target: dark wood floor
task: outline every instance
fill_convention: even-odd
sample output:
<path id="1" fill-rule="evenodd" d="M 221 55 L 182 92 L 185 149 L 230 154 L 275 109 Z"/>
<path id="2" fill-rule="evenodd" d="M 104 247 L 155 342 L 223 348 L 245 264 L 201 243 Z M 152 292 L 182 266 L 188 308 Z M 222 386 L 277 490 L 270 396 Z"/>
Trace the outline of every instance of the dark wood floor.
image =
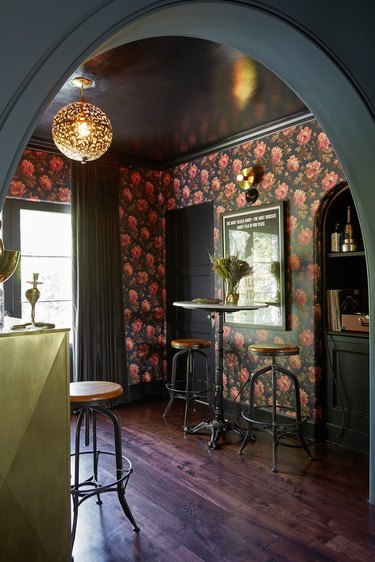
<path id="1" fill-rule="evenodd" d="M 121 421 L 123 429 L 124 454 L 131 459 L 134 469 L 129 481 L 126 497 L 141 530 L 138 534 L 133 532 L 131 525 L 124 516 L 115 494 L 103 494 L 103 506 L 98 506 L 92 497 L 80 506 L 77 534 L 74 550 L 74 562 L 186 562 L 311 561 L 375 561 L 375 506 L 368 505 L 368 456 L 331 445 L 315 444 L 311 445 L 314 461 L 310 462 L 302 449 L 279 446 L 278 474 L 271 473 L 271 448 L 270 435 L 257 430 L 257 441 L 248 444 L 243 456 L 238 456 L 239 438 L 234 433 L 220 449 L 210 451 L 207 447 L 207 435 L 184 435 L 182 429 L 183 402 L 176 402 L 166 421 L 162 417 L 165 403 L 156 403 L 119 408 L 115 410 Z M 99 436 L 105 441 L 109 440 L 105 423 Z"/>

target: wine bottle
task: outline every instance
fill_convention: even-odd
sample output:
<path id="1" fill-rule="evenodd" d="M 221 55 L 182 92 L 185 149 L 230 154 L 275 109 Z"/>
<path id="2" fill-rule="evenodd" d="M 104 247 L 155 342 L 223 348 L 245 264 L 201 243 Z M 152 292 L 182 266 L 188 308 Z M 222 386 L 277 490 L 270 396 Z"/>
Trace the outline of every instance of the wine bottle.
<path id="1" fill-rule="evenodd" d="M 345 225 L 344 234 L 344 240 L 348 243 L 353 240 L 353 228 L 351 222 L 351 218 L 350 214 L 351 214 L 350 206 L 348 206 L 347 209 L 347 221 Z"/>
<path id="2" fill-rule="evenodd" d="M 342 232 L 340 231 L 340 227 L 339 223 L 336 223 L 335 226 L 334 230 L 331 235 L 331 252 L 340 252 L 341 248 L 342 240 Z"/>

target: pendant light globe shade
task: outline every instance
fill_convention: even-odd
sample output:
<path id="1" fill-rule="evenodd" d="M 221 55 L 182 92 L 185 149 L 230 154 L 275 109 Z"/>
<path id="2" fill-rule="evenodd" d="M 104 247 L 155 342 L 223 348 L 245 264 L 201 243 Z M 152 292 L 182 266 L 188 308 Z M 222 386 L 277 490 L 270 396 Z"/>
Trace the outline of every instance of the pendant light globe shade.
<path id="1" fill-rule="evenodd" d="M 94 105 L 83 101 L 78 101 L 65 106 L 58 111 L 53 120 L 52 127 L 52 135 L 54 143 L 61 152 L 69 158 L 83 163 L 97 159 L 107 151 L 112 141 L 112 127 L 110 121 L 106 115 L 101 109 Z"/>

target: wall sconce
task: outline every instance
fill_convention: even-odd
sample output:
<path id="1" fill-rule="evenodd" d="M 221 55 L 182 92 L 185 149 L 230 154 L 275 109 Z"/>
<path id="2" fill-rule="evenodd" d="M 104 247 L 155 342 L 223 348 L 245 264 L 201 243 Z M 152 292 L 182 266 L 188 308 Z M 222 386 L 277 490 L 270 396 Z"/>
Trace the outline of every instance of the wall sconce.
<path id="1" fill-rule="evenodd" d="M 264 172 L 263 168 L 260 166 L 251 167 L 245 168 L 237 175 L 237 181 L 240 188 L 246 192 L 246 201 L 252 204 L 257 200 L 259 193 L 255 186 L 257 184 L 260 182 Z"/>

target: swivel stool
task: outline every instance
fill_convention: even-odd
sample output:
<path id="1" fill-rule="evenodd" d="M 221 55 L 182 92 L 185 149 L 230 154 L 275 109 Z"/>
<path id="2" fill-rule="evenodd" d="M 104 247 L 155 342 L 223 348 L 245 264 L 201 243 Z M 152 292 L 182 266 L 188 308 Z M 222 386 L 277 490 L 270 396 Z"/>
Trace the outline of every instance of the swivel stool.
<path id="1" fill-rule="evenodd" d="M 75 435 L 75 450 L 71 455 L 74 465 L 74 475 L 71 490 L 73 509 L 72 536 L 72 548 L 73 548 L 76 532 L 78 513 L 78 508 L 85 500 L 96 495 L 98 505 L 102 503 L 100 495 L 106 492 L 117 492 L 118 499 L 125 514 L 133 526 L 133 530 L 138 532 L 139 530 L 125 497 L 125 492 L 128 481 L 133 469 L 130 461 L 122 455 L 121 429 L 118 419 L 109 409 L 123 393 L 123 387 L 116 383 L 105 381 L 84 381 L 70 383 L 70 401 L 72 410 L 78 414 Z M 97 442 L 97 422 L 98 414 L 110 420 L 112 424 L 114 443 L 114 448 L 110 452 L 99 450 Z M 108 466 L 102 474 L 100 470 L 99 461 L 104 456 L 114 457 L 115 473 L 112 479 L 107 477 L 99 483 L 99 479 L 108 473 Z M 91 475 L 81 480 L 80 462 L 82 455 L 89 455 L 89 460 Z M 89 446 L 92 439 L 92 450 L 81 451 L 81 430 L 84 421 L 84 446 Z"/>
<path id="2" fill-rule="evenodd" d="M 242 416 L 248 423 L 247 430 L 240 449 L 239 454 L 242 454 L 245 447 L 250 440 L 256 440 L 253 431 L 253 424 L 258 424 L 262 426 L 270 432 L 272 436 L 272 472 L 277 472 L 276 463 L 276 450 L 280 440 L 284 437 L 293 437 L 298 438 L 302 446 L 308 455 L 310 461 L 312 457 L 308 446 L 303 434 L 303 425 L 307 422 L 308 416 L 301 417 L 300 390 L 298 379 L 294 373 L 277 364 L 277 357 L 295 355 L 299 353 L 299 346 L 280 344 L 255 344 L 248 347 L 249 351 L 257 355 L 262 356 L 271 357 L 272 361 L 271 365 L 265 367 L 252 374 L 249 381 L 250 388 L 248 408 L 242 412 Z M 272 378 L 271 386 L 272 402 L 267 406 L 258 406 L 254 404 L 255 385 L 260 377 L 271 370 Z M 277 386 L 277 380 L 279 373 L 289 378 L 291 382 L 291 387 L 294 391 L 294 407 L 283 405 L 278 403 L 276 394 Z M 266 422 L 256 419 L 255 412 L 260 408 L 271 409 L 271 420 Z M 287 413 L 291 411 L 295 413 L 295 417 L 290 421 L 280 420 L 280 416 L 283 412 Z"/>
<path id="3" fill-rule="evenodd" d="M 213 388 L 210 381 L 210 371 L 209 358 L 201 349 L 207 349 L 212 345 L 209 339 L 176 339 L 171 342 L 171 348 L 179 350 L 174 356 L 172 362 L 172 370 L 171 381 L 166 386 L 170 396 L 168 404 L 162 416 L 166 416 L 176 398 L 182 399 L 186 401 L 184 415 L 183 427 L 185 432 L 189 433 L 189 428 L 187 424 L 188 416 L 189 402 L 201 400 L 206 396 L 209 403 L 209 395 Z M 195 370 L 195 366 L 196 356 L 200 356 L 204 363 L 204 368 L 205 376 L 204 380 L 199 380 L 196 375 Z M 182 356 L 186 356 L 186 365 L 185 370 L 181 369 L 183 375 L 178 374 L 178 370 Z"/>

